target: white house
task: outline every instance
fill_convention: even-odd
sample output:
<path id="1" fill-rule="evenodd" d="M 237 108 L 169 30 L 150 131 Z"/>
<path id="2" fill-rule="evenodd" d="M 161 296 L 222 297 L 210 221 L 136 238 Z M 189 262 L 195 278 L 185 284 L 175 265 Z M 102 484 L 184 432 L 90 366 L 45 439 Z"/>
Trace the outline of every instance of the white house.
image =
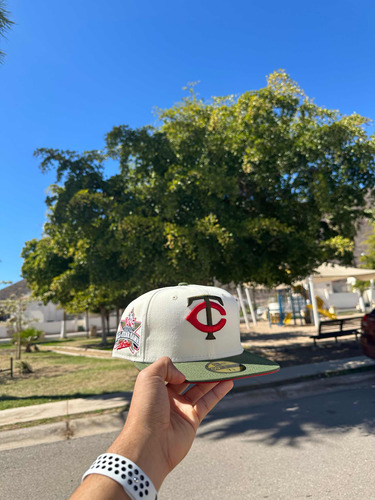
<path id="1" fill-rule="evenodd" d="M 47 334 L 60 334 L 64 317 L 64 310 L 60 307 L 50 302 L 45 305 L 41 301 L 31 300 L 27 305 L 24 317 L 28 325 L 43 331 Z M 101 330 L 101 319 L 99 315 L 89 314 L 76 315 L 66 314 L 65 331 L 68 332 L 87 331 L 91 326 L 95 326 Z M 31 292 L 26 283 L 26 280 L 22 280 L 0 290 L 0 301 L 8 299 L 14 296 L 21 298 L 30 296 Z M 5 322 L 6 317 L 0 317 L 0 338 L 5 338 L 11 336 L 11 332 Z M 110 315 L 110 328 L 113 329 L 117 328 L 117 323 L 116 314 L 115 312 Z"/>

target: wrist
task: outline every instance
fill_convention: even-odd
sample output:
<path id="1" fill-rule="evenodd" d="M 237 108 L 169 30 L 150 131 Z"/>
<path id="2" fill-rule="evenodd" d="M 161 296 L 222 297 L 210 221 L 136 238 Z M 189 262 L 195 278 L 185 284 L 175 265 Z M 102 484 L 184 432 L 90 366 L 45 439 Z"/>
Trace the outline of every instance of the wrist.
<path id="1" fill-rule="evenodd" d="M 151 479 L 139 466 L 127 457 L 112 453 L 107 452 L 98 456 L 89 469 L 84 474 L 82 478 L 82 482 L 88 477 L 97 475 L 106 477 L 112 480 L 116 485 L 120 485 L 123 490 L 122 498 L 129 498 L 132 500 L 157 500 L 157 491 Z M 121 498 L 117 494 L 115 498 Z"/>
<path id="2" fill-rule="evenodd" d="M 128 495 L 120 484 L 112 479 L 104 475 L 94 474 L 90 474 L 85 479 L 83 483 L 76 490 L 69 500 L 111 500 L 115 498 L 118 500 L 131 500 L 130 496 Z"/>
<path id="3" fill-rule="evenodd" d="M 158 492 L 162 483 L 169 471 L 167 460 L 165 460 L 163 452 L 160 446 L 160 440 L 157 444 L 151 435 L 148 436 L 144 433 L 137 435 L 125 427 L 118 437 L 106 452 L 111 453 L 115 453 L 128 458 L 140 467 L 149 477 L 153 483 Z"/>

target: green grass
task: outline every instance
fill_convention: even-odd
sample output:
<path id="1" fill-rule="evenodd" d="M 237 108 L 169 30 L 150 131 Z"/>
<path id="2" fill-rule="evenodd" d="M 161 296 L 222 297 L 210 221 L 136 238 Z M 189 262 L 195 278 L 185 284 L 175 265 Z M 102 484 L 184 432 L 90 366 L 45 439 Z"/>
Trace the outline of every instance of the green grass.
<path id="1" fill-rule="evenodd" d="M 131 363 L 124 360 L 114 359 L 100 359 L 81 356 L 70 356 L 52 352 L 41 351 L 30 353 L 22 353 L 22 359 L 31 365 L 33 373 L 26 375 L 20 375 L 16 366 L 14 380 L 8 375 L 0 374 L 0 410 L 50 402 L 79 397 L 132 390 L 137 373 L 137 371 Z M 2 350 L 0 357 L 0 369 L 9 368 L 9 355 Z"/>
<path id="2" fill-rule="evenodd" d="M 111 332 L 107 337 L 108 346 L 102 346 L 101 343 L 102 340 L 100 336 L 93 338 L 88 338 L 83 336 L 77 337 L 70 337 L 66 339 L 50 340 L 41 341 L 36 343 L 45 346 L 54 346 L 61 347 L 65 346 L 72 347 L 77 347 L 92 348 L 104 350 L 112 350 L 115 340 L 115 334 Z M 0 350 L 9 349 L 14 349 L 14 344 L 10 343 L 0 343 Z"/>
<path id="3" fill-rule="evenodd" d="M 8 349 L 13 348 L 13 345 L 10 343 L 0 343 L 0 349 Z"/>
<path id="4" fill-rule="evenodd" d="M 112 350 L 115 340 L 115 336 L 107 337 L 108 346 L 101 346 L 101 338 L 87 338 L 83 337 L 77 338 L 71 338 L 60 340 L 50 341 L 44 342 L 40 342 L 41 345 L 48 346 L 53 346 L 62 347 L 66 346 L 68 347 L 72 347 L 93 348 L 103 350 Z"/>

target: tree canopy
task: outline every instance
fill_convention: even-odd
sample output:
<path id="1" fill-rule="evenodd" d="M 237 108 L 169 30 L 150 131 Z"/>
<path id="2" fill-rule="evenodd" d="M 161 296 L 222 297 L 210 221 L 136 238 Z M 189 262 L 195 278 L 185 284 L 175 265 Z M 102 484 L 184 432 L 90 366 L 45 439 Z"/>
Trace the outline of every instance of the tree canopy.
<path id="1" fill-rule="evenodd" d="M 184 276 L 193 276 L 195 281 L 217 279 L 223 283 L 246 281 L 270 284 L 290 282 L 294 279 L 306 276 L 315 267 L 326 260 L 337 260 L 347 264 L 352 260 L 353 241 L 359 219 L 366 215 L 366 196 L 373 196 L 375 140 L 367 136 L 364 126 L 370 121 L 360 115 L 342 116 L 338 111 L 317 107 L 283 70 L 270 75 L 266 88 L 247 92 L 238 97 L 214 98 L 209 102 L 199 99 L 193 90 L 186 99 L 171 108 L 159 111 L 160 127 L 132 130 L 127 127 L 116 127 L 107 135 L 107 153 L 113 158 L 119 160 L 121 171 L 131 187 L 143 200 L 147 216 L 162 224 L 165 244 L 168 250 L 168 264 Z"/>
<path id="2" fill-rule="evenodd" d="M 11 27 L 14 23 L 10 20 L 9 16 L 9 12 L 6 9 L 6 4 L 4 0 L 0 0 L 0 37 L 6 38 L 5 37 L 6 32 L 11 28 Z M 2 63 L 5 55 L 3 51 L 0 50 L 0 63 Z"/>
<path id="3" fill-rule="evenodd" d="M 48 208 L 48 220 L 44 227 L 44 236 L 39 240 L 34 239 L 26 243 L 22 253 L 24 260 L 22 271 L 35 295 L 42 299 L 45 303 L 51 300 L 62 305 L 68 312 L 76 313 L 86 311 L 102 313 L 103 324 L 108 311 L 125 305 L 128 294 L 120 281 L 124 279 L 125 271 L 117 263 L 116 247 L 111 245 L 110 208 L 114 192 L 111 188 L 113 180 L 106 182 L 103 177 L 100 155 L 94 151 L 80 155 L 73 152 L 41 149 L 34 154 L 42 158 L 41 169 L 45 171 L 56 166 L 56 184 L 51 186 L 46 201 Z M 105 330 L 103 326 L 103 339 L 105 343 Z"/>
<path id="4" fill-rule="evenodd" d="M 269 75 L 266 88 L 246 92 L 240 96 L 216 97 L 206 102 L 191 89 L 187 97 L 169 109 L 158 111 L 159 126 L 134 129 L 120 125 L 107 133 L 105 150 L 81 154 L 46 149 L 38 150 L 42 170 L 56 168 L 56 183 L 47 199 L 49 211 L 44 238 L 27 242 L 24 252 L 23 274 L 35 292 L 77 307 L 77 303 L 114 305 L 153 288 L 185 281 L 206 284 L 217 280 L 223 283 L 255 282 L 270 285 L 285 283 L 304 277 L 323 262 L 335 260 L 345 264 L 351 263 L 353 256 L 353 242 L 359 220 L 371 216 L 366 207 L 374 195 L 375 139 L 367 136 L 365 127 L 369 120 L 357 114 L 343 116 L 339 112 L 317 106 L 283 70 Z M 105 179 L 102 164 L 109 158 L 119 163 L 119 174 Z"/>

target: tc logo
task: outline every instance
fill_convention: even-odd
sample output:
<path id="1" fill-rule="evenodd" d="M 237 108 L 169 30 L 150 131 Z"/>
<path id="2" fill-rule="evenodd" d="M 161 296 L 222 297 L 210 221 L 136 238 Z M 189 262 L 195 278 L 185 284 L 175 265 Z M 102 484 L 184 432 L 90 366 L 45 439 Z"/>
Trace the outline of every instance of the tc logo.
<path id="1" fill-rule="evenodd" d="M 222 329 L 226 323 L 226 318 L 221 318 L 216 324 L 212 325 L 212 309 L 219 311 L 222 316 L 226 316 L 226 310 L 222 307 L 223 303 L 221 297 L 207 295 L 188 297 L 188 308 L 194 301 L 203 299 L 203 301 L 194 307 L 194 309 L 190 312 L 186 318 L 194 327 L 203 332 L 207 333 L 206 340 L 214 340 L 217 338 L 212 334 Z M 207 324 L 202 324 L 197 317 L 198 313 L 205 308 L 206 311 Z M 219 304 L 215 302 L 211 302 L 210 299 L 217 301 Z"/>

